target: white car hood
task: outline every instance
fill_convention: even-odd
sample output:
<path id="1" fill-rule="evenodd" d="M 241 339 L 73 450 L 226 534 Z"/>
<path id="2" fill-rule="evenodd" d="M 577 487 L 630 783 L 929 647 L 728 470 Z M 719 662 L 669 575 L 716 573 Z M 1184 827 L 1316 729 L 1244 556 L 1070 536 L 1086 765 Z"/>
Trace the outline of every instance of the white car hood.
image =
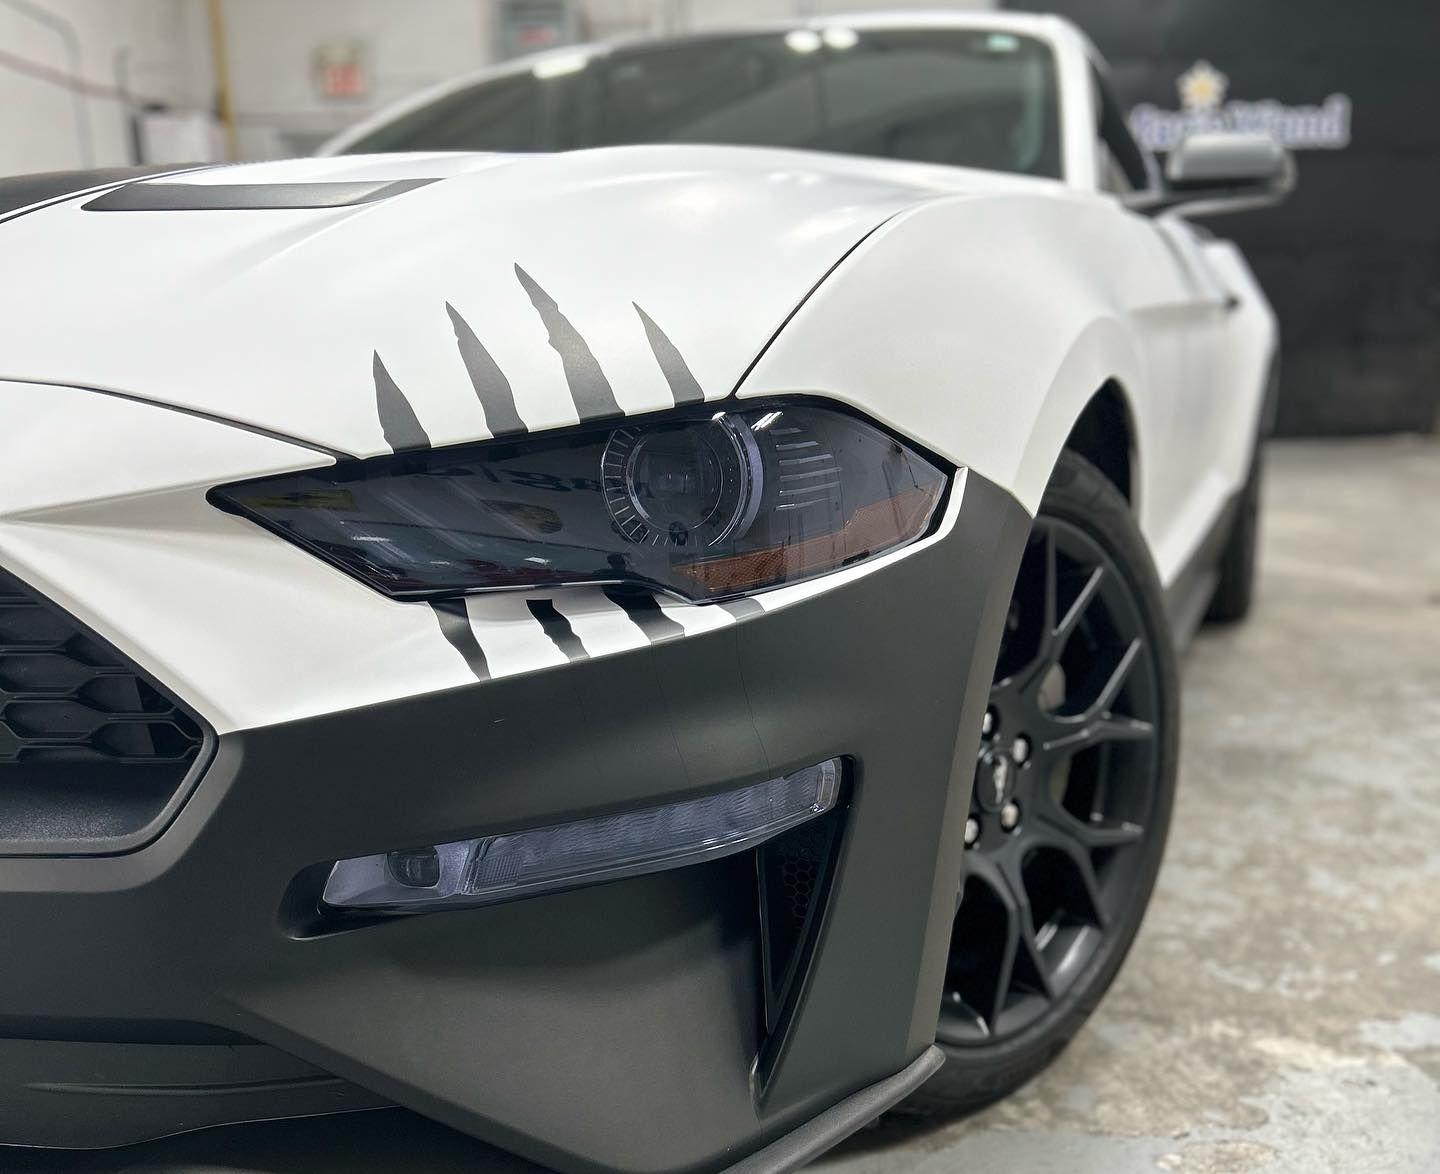
<path id="1" fill-rule="evenodd" d="M 231 186 L 437 179 L 389 198 L 337 208 L 97 211 L 76 198 L 0 224 L 0 252 L 8 279 L 0 289 L 0 379 L 56 383 L 114 391 L 252 426 L 344 453 L 371 455 L 414 444 L 450 444 L 514 430 L 552 428 L 616 410 L 631 414 L 729 394 L 796 305 L 855 244 L 896 212 L 936 195 L 1036 182 L 955 170 L 750 148 L 630 147 L 543 156 L 421 155 L 334 158 L 217 168 L 143 182 Z"/>

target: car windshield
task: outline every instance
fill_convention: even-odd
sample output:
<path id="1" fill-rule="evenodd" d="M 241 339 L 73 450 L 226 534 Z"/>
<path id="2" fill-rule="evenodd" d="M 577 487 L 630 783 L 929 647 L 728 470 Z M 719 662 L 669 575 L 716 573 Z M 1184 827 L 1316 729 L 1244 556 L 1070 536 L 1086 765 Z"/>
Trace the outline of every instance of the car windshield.
<path id="1" fill-rule="evenodd" d="M 425 150 L 547 151 L 639 143 L 743 144 L 807 148 L 1060 178 L 1059 120 L 1053 53 L 1038 39 L 1002 31 L 977 29 L 852 29 L 834 26 L 739 36 L 706 37 L 540 59 L 534 67 L 494 77 L 409 111 L 350 143 L 347 153 Z"/>

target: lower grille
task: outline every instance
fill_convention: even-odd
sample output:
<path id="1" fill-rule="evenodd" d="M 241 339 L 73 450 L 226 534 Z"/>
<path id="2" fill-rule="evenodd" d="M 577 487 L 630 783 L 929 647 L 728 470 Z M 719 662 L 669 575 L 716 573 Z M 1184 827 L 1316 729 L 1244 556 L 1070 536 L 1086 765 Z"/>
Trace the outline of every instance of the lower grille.
<path id="1" fill-rule="evenodd" d="M 108 644 L 8 573 L 0 570 L 0 851 L 119 851 L 128 846 L 163 815 L 200 756 L 208 738 L 199 720 Z"/>
<path id="2" fill-rule="evenodd" d="M 758 853 L 761 924 L 762 969 L 766 1032 L 774 1032 L 787 1005 L 795 979 L 804 964 L 804 955 L 815 934 L 841 826 L 842 810 L 838 808 L 825 815 L 807 822 L 762 845 Z"/>

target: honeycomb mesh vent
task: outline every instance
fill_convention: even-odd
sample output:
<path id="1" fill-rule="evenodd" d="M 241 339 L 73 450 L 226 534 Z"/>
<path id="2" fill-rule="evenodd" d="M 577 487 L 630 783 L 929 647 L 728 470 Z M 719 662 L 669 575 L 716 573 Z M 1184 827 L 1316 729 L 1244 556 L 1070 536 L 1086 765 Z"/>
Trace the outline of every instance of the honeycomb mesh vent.
<path id="1" fill-rule="evenodd" d="M 789 990 L 800 966 L 808 938 L 813 937 L 817 913 L 821 907 L 840 827 L 841 813 L 838 809 L 787 832 L 762 846 L 759 855 L 762 966 L 767 1030 L 773 1031 L 788 998 Z"/>
<path id="2" fill-rule="evenodd" d="M 86 836 L 126 834 L 155 814 L 185 778 L 206 740 L 200 723 L 115 650 L 8 573 L 0 569 L 0 839 L 72 838 L 66 827 Z"/>
<path id="3" fill-rule="evenodd" d="M 147 682 L 116 652 L 82 630 L 77 623 L 42 602 L 11 576 L 0 570 L 0 764 L 24 761 L 188 764 L 196 755 L 204 738 L 196 721 Z"/>

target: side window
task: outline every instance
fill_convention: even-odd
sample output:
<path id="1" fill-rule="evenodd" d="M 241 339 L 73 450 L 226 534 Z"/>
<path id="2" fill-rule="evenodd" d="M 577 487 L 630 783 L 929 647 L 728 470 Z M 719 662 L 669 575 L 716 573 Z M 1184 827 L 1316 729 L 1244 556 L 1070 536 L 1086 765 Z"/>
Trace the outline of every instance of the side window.
<path id="1" fill-rule="evenodd" d="M 347 149 L 347 153 L 398 151 L 461 150 L 520 152 L 545 150 L 542 85 L 529 71 L 490 80 L 447 96 L 384 125 Z"/>
<path id="2" fill-rule="evenodd" d="M 1098 117 L 1096 132 L 1097 172 L 1100 189 L 1120 196 L 1144 189 L 1150 181 L 1144 154 L 1131 135 L 1120 107 L 1108 82 L 1092 64 L 1091 71 L 1092 85 Z"/>

